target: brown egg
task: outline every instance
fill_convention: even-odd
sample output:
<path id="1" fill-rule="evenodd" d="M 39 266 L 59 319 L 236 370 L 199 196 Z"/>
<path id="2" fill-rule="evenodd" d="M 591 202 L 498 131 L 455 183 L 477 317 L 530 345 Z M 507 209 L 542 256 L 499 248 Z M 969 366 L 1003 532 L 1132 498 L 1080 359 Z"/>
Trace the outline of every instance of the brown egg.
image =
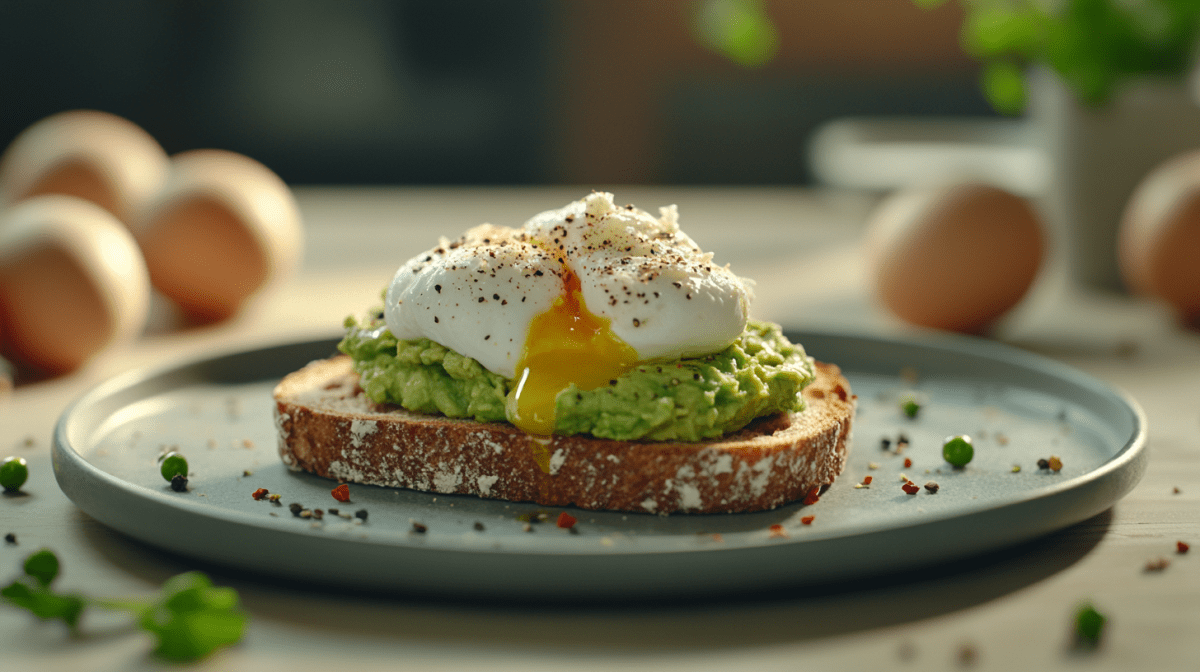
<path id="1" fill-rule="evenodd" d="M 303 231 L 299 211 L 291 191 L 278 176 L 257 161 L 233 152 L 218 150 L 195 150 L 172 157 L 171 173 L 165 185 L 137 218 L 132 228 L 145 257 L 153 285 L 182 308 L 193 321 L 209 322 L 228 318 L 237 312 L 249 298 L 271 283 L 291 275 L 299 263 L 303 245 Z"/>
<path id="2" fill-rule="evenodd" d="M 76 369 L 106 347 L 139 335 L 145 323 L 149 302 L 149 282 L 145 266 L 136 243 L 124 225 L 105 210 L 90 202 L 69 196 L 49 195 L 25 200 L 0 215 L 0 351 L 13 360 L 52 373 L 64 373 Z"/>
<path id="3" fill-rule="evenodd" d="M 872 215 L 867 234 L 867 255 L 872 284 L 879 301 L 901 319 L 920 326 L 971 333 L 982 331 L 1018 303 L 1034 281 L 1043 256 L 1043 234 L 1040 220 L 1026 200 L 1001 189 L 977 182 L 903 190 L 887 198 Z"/>
<path id="4" fill-rule="evenodd" d="M 42 194 L 59 194 L 75 196 L 96 203 L 128 225 L 133 215 L 160 188 L 167 176 L 168 159 L 160 145 L 140 127 L 120 117 L 99 111 L 77 110 L 56 114 L 41 120 L 24 131 L 11 143 L 0 160 L 0 207 Z"/>
<path id="5" fill-rule="evenodd" d="M 1146 176 L 1133 193 L 1125 211 L 1119 236 L 1119 260 L 1124 279 L 1133 290 L 1158 298 L 1169 304 L 1187 321 L 1200 321 L 1200 152 L 1192 152 L 1175 158 L 1161 165 Z"/>

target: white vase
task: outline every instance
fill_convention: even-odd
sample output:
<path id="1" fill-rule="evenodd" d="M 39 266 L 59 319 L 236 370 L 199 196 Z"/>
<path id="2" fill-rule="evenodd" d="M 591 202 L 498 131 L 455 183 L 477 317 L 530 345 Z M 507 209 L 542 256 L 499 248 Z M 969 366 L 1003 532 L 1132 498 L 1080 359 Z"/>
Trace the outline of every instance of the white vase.
<path id="1" fill-rule="evenodd" d="M 1122 86 L 1108 103 L 1095 108 L 1082 105 L 1054 74 L 1042 68 L 1031 73 L 1029 84 L 1029 115 L 1049 159 L 1050 179 L 1045 200 L 1045 211 L 1065 248 L 1071 276 L 1082 286 L 1116 291 L 1124 288 L 1117 263 L 1117 234 L 1122 214 L 1134 188 L 1150 170 L 1179 153 L 1200 147 L 1200 111 L 1184 78 L 1144 77 Z"/>

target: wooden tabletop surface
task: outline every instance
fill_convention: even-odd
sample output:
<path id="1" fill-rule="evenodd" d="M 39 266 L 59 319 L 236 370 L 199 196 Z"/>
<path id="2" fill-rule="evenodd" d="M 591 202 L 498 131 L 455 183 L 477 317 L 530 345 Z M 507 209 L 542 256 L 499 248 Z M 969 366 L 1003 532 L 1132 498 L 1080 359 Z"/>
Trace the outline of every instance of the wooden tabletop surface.
<path id="1" fill-rule="evenodd" d="M 562 188 L 297 188 L 307 228 L 306 258 L 300 275 L 266 295 L 233 321 L 204 328 L 176 329 L 169 308 L 156 309 L 146 334 L 132 345 L 105 353 L 82 372 L 17 388 L 0 407 L 0 449 L 29 459 L 28 496 L 0 498 L 0 532 L 15 532 L 18 544 L 0 544 L 0 580 L 17 574 L 21 559 L 41 546 L 55 549 L 64 564 L 60 588 L 107 595 L 150 594 L 166 577 L 197 567 L 239 591 L 251 621 L 244 642 L 193 666 L 205 670 L 457 670 L 631 670 L 981 669 L 1189 670 L 1200 666 L 1200 552 L 1176 554 L 1176 541 L 1200 544 L 1200 334 L 1180 329 L 1162 308 L 1138 299 L 1090 293 L 1070 285 L 1058 263 L 1051 263 L 1030 296 L 994 333 L 996 339 L 1063 361 L 1129 392 L 1144 408 L 1150 426 L 1150 465 L 1140 485 L 1107 512 L 1043 539 L 980 558 L 847 584 L 730 599 L 615 606 L 547 606 L 451 602 L 344 593 L 296 583 L 268 582 L 175 556 L 115 533 L 78 510 L 57 488 L 48 456 L 53 425 L 68 402 L 107 377 L 137 366 L 162 365 L 214 352 L 335 335 L 344 316 L 367 307 L 403 260 L 478 222 L 517 225 L 530 215 L 582 196 L 585 190 Z M 882 334 L 906 333 L 870 299 L 859 241 L 874 202 L 869 196 L 787 189 L 615 188 L 617 200 L 648 208 L 679 203 L 682 227 L 719 261 L 757 282 L 754 315 L 793 327 Z M 78 637 L 12 608 L 0 608 L 0 669 L 93 670 L 156 669 L 164 665 L 149 655 L 149 637 L 105 616 L 88 616 Z M 1070 648 L 1073 614 L 1081 601 L 1090 599 L 1109 619 L 1100 649 L 1086 653 Z M 1162 557 L 1171 563 L 1161 571 L 1145 571 L 1146 562 Z"/>

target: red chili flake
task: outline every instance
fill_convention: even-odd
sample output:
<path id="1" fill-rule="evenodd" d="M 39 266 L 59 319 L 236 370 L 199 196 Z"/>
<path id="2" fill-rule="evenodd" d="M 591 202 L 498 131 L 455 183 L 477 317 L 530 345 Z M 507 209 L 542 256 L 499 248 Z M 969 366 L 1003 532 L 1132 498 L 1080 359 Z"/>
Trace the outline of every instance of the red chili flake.
<path id="1" fill-rule="evenodd" d="M 567 529 L 573 528 L 577 521 L 577 519 L 564 511 L 558 517 L 556 523 L 557 527 Z"/>
<path id="2" fill-rule="evenodd" d="M 769 527 L 769 538 L 789 538 L 787 533 L 781 524 L 774 524 Z"/>
<path id="3" fill-rule="evenodd" d="M 1189 551 L 1190 547 L 1186 542 L 1181 541 L 1177 541 L 1176 547 L 1178 554 L 1185 554 Z"/>
<path id="4" fill-rule="evenodd" d="M 347 484 L 344 483 L 339 485 L 331 491 L 331 493 L 334 499 L 340 502 L 347 502 L 350 500 L 349 489 Z"/>
<path id="5" fill-rule="evenodd" d="M 911 458 L 905 458 L 904 463 L 904 468 L 908 468 L 912 467 L 912 462 Z"/>
<path id="6" fill-rule="evenodd" d="M 902 487 L 903 491 L 907 494 L 912 495 L 916 495 L 920 491 L 920 487 L 916 485 L 913 481 L 909 480 Z"/>
<path id="7" fill-rule="evenodd" d="M 805 516 L 801 518 L 801 523 L 804 525 L 811 525 L 815 518 L 815 516 Z"/>
<path id="8" fill-rule="evenodd" d="M 816 504 L 819 500 L 819 490 L 820 490 L 819 486 L 812 488 L 804 499 L 802 504 L 808 505 Z"/>
<path id="9" fill-rule="evenodd" d="M 872 475 L 868 475 L 863 478 L 862 484 L 865 485 L 869 485 L 872 483 L 873 479 Z"/>
<path id="10" fill-rule="evenodd" d="M 264 488 L 257 488 L 252 494 L 252 498 L 257 501 L 261 500 L 269 494 L 268 490 Z"/>

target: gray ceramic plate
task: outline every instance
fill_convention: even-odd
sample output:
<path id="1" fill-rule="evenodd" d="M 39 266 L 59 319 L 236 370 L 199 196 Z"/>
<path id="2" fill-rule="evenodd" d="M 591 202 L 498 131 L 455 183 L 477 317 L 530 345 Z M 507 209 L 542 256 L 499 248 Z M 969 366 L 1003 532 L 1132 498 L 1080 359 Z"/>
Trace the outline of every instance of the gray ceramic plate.
<path id="1" fill-rule="evenodd" d="M 717 594 L 810 584 L 902 570 L 1014 545 L 1083 520 L 1108 508 L 1136 484 L 1145 469 L 1146 420 L 1134 400 L 1084 373 L 1046 359 L 986 341 L 962 338 L 910 341 L 828 334 L 792 333 L 814 357 L 841 364 L 860 400 L 849 467 L 815 505 L 794 504 L 764 513 L 668 516 L 570 510 L 579 520 L 573 532 L 554 526 L 558 512 L 529 505 L 351 484 L 351 503 L 334 501 L 329 480 L 286 470 L 277 457 L 271 390 L 280 376 L 333 352 L 335 340 L 301 343 L 217 357 L 169 369 L 132 372 L 98 386 L 66 409 L 56 429 L 53 456 L 59 486 L 83 511 L 116 530 L 170 551 L 285 579 L 405 593 L 533 599 L 604 598 Z M 192 473 L 188 492 L 175 493 L 159 475 L 156 457 L 167 447 L 187 455 Z M 940 456 L 944 436 L 967 433 L 975 440 L 975 459 L 963 470 L 952 469 Z M 904 417 L 898 400 L 913 391 L 925 400 L 917 419 Z M 294 517 L 288 510 L 292 502 L 327 511 L 322 521 Z M 919 484 L 939 483 L 937 494 L 902 492 L 902 474 Z M 250 497 L 258 487 L 283 495 L 279 505 Z M 1038 469 L 1037 460 L 1055 455 L 1062 460 L 1061 472 Z M 327 513 L 332 507 L 344 514 L 367 510 L 366 522 Z M 910 441 L 902 455 L 893 451 L 901 433 Z M 523 528 L 542 511 L 550 520 Z M 854 487 L 870 475 L 870 488 Z"/>

